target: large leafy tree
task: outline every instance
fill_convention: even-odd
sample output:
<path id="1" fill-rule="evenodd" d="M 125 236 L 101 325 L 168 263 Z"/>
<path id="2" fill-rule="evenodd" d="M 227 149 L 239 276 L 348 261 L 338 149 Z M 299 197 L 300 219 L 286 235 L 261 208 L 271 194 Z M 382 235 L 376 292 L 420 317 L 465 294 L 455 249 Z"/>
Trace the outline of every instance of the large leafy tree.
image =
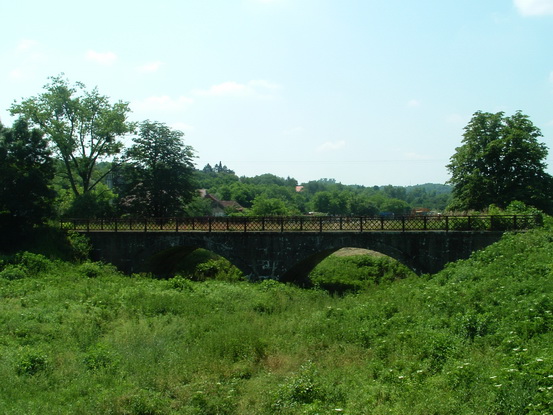
<path id="1" fill-rule="evenodd" d="M 140 126 L 138 136 L 133 139 L 134 143 L 126 152 L 127 163 L 122 170 L 117 182 L 121 196 L 121 204 L 123 211 L 133 214 L 155 217 L 164 217 L 181 214 L 185 211 L 185 205 L 192 200 L 195 191 L 193 158 L 195 153 L 191 146 L 185 145 L 182 138 L 184 134 L 167 126 L 163 123 L 144 121 Z"/>
<path id="2" fill-rule="evenodd" d="M 97 163 L 119 153 L 123 146 L 119 139 L 133 129 L 133 124 L 127 121 L 127 116 L 130 111 L 128 104 L 121 101 L 111 104 L 107 96 L 100 95 L 96 88 L 90 91 L 86 90 L 84 85 L 78 82 L 72 85 L 62 75 L 50 78 L 50 83 L 45 85 L 43 93 L 12 105 L 10 109 L 12 115 L 19 115 L 44 131 L 57 156 L 61 159 L 72 190 L 75 196 L 88 193 L 108 174 L 109 170 L 98 177 L 94 176 Z"/>
<path id="3" fill-rule="evenodd" d="M 552 211 L 553 178 L 545 172 L 548 150 L 545 144 L 538 141 L 543 133 L 530 121 L 529 117 L 519 112 L 507 117 L 503 112 L 494 113 L 476 112 L 465 129 L 461 146 L 457 148 L 447 167 L 451 175 L 450 183 L 453 187 L 453 200 L 450 208 L 460 210 L 482 210 L 493 204 L 503 207 L 516 200 L 529 204 L 548 212 Z"/>
<path id="4" fill-rule="evenodd" d="M 43 138 L 43 133 L 36 129 L 30 130 L 28 124 L 23 120 L 17 120 L 11 128 L 5 128 L 0 123 L 0 225 L 2 229 L 2 236 L 5 236 L 5 232 L 21 232 L 43 222 L 51 214 L 54 194 L 49 185 L 54 175 L 54 169 L 47 143 Z"/>

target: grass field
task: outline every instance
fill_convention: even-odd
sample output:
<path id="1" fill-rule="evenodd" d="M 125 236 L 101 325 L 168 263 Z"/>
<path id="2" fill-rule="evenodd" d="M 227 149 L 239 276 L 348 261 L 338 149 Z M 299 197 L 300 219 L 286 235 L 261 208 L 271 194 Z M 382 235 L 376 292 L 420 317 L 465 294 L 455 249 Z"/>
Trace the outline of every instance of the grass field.
<path id="1" fill-rule="evenodd" d="M 0 414 L 223 414 L 455 414 L 538 415 L 553 414 L 553 232 L 548 228 L 504 237 L 502 241 L 474 254 L 471 259 L 452 264 L 437 275 L 418 277 L 404 271 L 397 263 L 388 264 L 388 258 L 344 251 L 321 264 L 311 276 L 319 288 L 306 290 L 272 281 L 255 284 L 239 281 L 192 281 L 183 275 L 167 280 L 121 275 L 109 265 L 89 262 L 73 264 L 26 252 L 3 259 L 0 270 Z M 327 287 L 336 282 L 347 288 L 332 294 Z"/>

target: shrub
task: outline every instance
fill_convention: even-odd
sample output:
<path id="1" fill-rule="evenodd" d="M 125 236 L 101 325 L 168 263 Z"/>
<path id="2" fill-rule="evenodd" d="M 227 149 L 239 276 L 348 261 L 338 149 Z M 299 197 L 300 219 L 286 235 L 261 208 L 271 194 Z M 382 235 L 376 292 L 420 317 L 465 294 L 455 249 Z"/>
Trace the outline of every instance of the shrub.
<path id="1" fill-rule="evenodd" d="M 36 350 L 25 350 L 20 353 L 18 361 L 16 365 L 16 372 L 20 375 L 28 375 L 32 376 L 46 369 L 48 365 L 48 360 L 47 356 L 43 352 Z"/>
<path id="2" fill-rule="evenodd" d="M 28 275 L 27 271 L 24 269 L 19 265 L 14 265 L 10 264 L 5 267 L 1 272 L 0 270 L 0 278 L 2 278 L 8 280 L 16 280 L 26 278 Z"/>
<path id="3" fill-rule="evenodd" d="M 83 261 L 89 258 L 90 253 L 92 248 L 89 239 L 84 235 L 78 232 L 72 231 L 68 231 L 67 238 L 71 248 L 73 259 L 79 261 Z"/>
<path id="4" fill-rule="evenodd" d="M 48 271 L 53 268 L 53 263 L 44 256 L 39 254 L 35 254 L 30 252 L 23 252 L 16 255 L 16 263 L 21 264 L 21 266 L 28 270 L 28 272 L 34 275 L 40 273 Z"/>
<path id="5" fill-rule="evenodd" d="M 89 370 L 110 369 L 115 368 L 119 360 L 118 356 L 112 351 L 110 349 L 107 345 L 102 343 L 98 343 L 89 349 L 84 358 L 83 361 L 85 365 Z"/>

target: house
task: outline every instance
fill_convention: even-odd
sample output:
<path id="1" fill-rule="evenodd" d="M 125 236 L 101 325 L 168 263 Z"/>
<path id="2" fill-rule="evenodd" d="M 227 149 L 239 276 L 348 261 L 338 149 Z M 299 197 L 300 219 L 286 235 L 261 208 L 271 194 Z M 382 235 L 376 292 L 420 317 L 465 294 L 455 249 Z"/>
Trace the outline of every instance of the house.
<path id="1" fill-rule="evenodd" d="M 214 195 L 209 194 L 206 189 L 200 189 L 199 193 L 202 198 L 207 199 L 211 201 L 211 216 L 226 216 L 229 211 L 240 212 L 244 211 L 244 209 L 238 202 L 234 201 L 229 201 L 221 200 L 217 199 Z"/>

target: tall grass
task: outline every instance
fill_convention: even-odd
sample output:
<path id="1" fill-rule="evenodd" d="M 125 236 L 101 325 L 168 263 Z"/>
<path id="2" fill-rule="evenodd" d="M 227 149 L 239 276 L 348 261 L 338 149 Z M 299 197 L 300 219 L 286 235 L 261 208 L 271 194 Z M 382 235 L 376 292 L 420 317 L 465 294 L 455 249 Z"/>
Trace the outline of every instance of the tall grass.
<path id="1" fill-rule="evenodd" d="M 358 265 L 367 259 L 332 260 L 315 278 L 347 282 L 343 273 L 353 267 L 362 271 L 351 278 L 356 289 L 338 296 L 324 289 L 307 290 L 269 280 L 258 284 L 210 280 L 198 282 L 182 276 L 167 280 L 121 275 L 109 265 L 86 262 L 74 265 L 27 252 L 2 262 L 0 280 L 0 413 L 7 414 L 398 414 L 549 414 L 553 413 L 553 233 L 546 229 L 510 236 L 465 260 L 450 265 L 438 275 L 419 277 L 408 274 L 399 279 L 383 274 L 376 281 L 367 270 L 375 264 Z M 335 267 L 338 262 L 348 267 Z"/>

